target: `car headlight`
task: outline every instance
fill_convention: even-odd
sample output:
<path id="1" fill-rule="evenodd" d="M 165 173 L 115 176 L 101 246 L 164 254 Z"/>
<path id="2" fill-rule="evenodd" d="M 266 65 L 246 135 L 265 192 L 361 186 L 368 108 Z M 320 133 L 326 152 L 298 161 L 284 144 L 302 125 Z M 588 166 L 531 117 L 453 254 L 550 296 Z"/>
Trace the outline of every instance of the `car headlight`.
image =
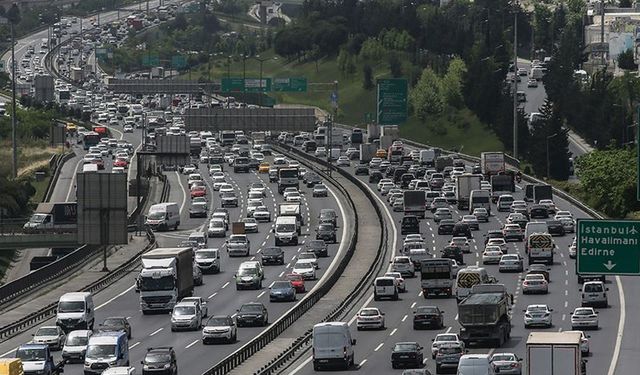
<path id="1" fill-rule="evenodd" d="M 165 369 L 169 369 L 171 366 L 171 364 L 169 363 L 167 364 L 166 364 L 162 367 Z"/>

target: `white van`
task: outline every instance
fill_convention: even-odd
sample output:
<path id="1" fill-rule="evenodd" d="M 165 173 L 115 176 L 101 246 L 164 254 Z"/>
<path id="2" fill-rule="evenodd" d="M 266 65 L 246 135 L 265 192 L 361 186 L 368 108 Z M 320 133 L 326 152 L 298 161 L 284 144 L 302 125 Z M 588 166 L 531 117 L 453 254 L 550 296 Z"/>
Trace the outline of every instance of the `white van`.
<path id="1" fill-rule="evenodd" d="M 102 372 L 102 375 L 135 375 L 136 373 L 135 368 L 133 367 L 111 367 Z"/>
<path id="2" fill-rule="evenodd" d="M 525 242 L 531 234 L 536 233 L 548 233 L 548 228 L 546 222 L 528 222 L 525 227 Z"/>
<path id="3" fill-rule="evenodd" d="M 609 290 L 602 281 L 589 281 L 584 283 L 582 288 L 579 290 L 582 292 L 581 297 L 581 306 L 608 307 L 607 291 Z"/>
<path id="4" fill-rule="evenodd" d="M 347 370 L 355 363 L 354 354 L 354 347 L 356 344 L 356 340 L 352 339 L 347 322 L 326 322 L 324 323 L 316 324 L 313 329 L 313 363 L 314 371 L 319 371 L 322 367 L 339 366 Z"/>
<path id="5" fill-rule="evenodd" d="M 508 194 L 504 194 L 499 196 L 497 203 L 497 207 L 498 211 L 509 211 L 512 203 L 513 203 L 514 199 L 512 195 Z"/>
<path id="6" fill-rule="evenodd" d="M 379 277 L 374 280 L 374 300 L 377 301 L 383 298 L 390 298 L 393 300 L 398 300 L 398 291 L 395 277 Z"/>
<path id="7" fill-rule="evenodd" d="M 496 375 L 490 362 L 490 355 L 486 354 L 465 354 L 460 358 L 457 370 L 457 375 Z"/>
<path id="8" fill-rule="evenodd" d="M 114 366 L 130 366 L 129 355 L 129 346 L 126 332 L 122 331 L 118 332 L 104 332 L 93 335 L 89 340 L 84 363 L 84 375 L 98 374 L 102 374 L 106 368 Z"/>
<path id="9" fill-rule="evenodd" d="M 75 361 L 82 363 L 84 362 L 85 353 L 88 345 L 88 341 L 94 332 L 90 330 L 75 330 L 68 333 L 62 351 L 62 357 L 66 364 Z"/>
<path id="10" fill-rule="evenodd" d="M 166 203 L 155 204 L 150 207 L 144 224 L 155 230 L 168 230 L 171 228 L 177 230 L 180 224 L 180 212 L 178 204 L 173 202 Z"/>
<path id="11" fill-rule="evenodd" d="M 472 190 L 470 194 L 469 212 L 472 213 L 475 208 L 485 208 L 490 215 L 491 213 L 491 207 L 490 192 L 485 190 Z"/>
<path id="12" fill-rule="evenodd" d="M 473 286 L 480 284 L 491 283 L 493 278 L 489 277 L 485 268 L 474 266 L 469 266 L 458 271 L 456 278 L 456 297 L 459 302 L 469 295 Z"/>
<path id="13" fill-rule="evenodd" d="M 298 245 L 298 222 L 296 216 L 279 216 L 276 220 L 274 232 L 275 234 L 275 245 L 280 246 L 285 244 L 288 245 Z"/>
<path id="14" fill-rule="evenodd" d="M 94 303 L 91 293 L 87 292 L 75 292 L 64 294 L 59 300 L 57 310 L 56 325 L 60 326 L 66 333 L 77 329 L 84 329 L 93 330 L 94 320 Z"/>

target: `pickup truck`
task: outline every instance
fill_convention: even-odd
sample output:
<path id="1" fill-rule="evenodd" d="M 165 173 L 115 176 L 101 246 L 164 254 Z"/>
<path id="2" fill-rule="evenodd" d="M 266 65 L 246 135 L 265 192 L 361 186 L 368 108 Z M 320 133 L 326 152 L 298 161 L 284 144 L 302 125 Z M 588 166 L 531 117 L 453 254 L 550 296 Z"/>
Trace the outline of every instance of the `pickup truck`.
<path id="1" fill-rule="evenodd" d="M 64 372 L 64 362 L 62 361 L 55 362 L 48 345 L 42 344 L 22 344 L 16 351 L 15 357 L 22 360 L 24 372 L 27 374 L 58 375 Z"/>

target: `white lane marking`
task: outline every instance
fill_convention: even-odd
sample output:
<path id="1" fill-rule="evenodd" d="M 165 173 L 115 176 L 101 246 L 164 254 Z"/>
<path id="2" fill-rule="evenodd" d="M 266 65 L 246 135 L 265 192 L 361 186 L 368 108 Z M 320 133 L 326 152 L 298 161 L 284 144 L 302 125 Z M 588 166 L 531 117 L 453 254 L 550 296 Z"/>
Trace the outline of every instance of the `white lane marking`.
<path id="1" fill-rule="evenodd" d="M 100 305 L 95 308 L 95 310 L 98 310 L 122 296 L 129 292 L 136 287 L 133 285 L 127 289 L 109 300 Z"/>
<path id="2" fill-rule="evenodd" d="M 272 288 L 275 282 L 274 280 L 269 286 L 269 288 Z"/>
<path id="3" fill-rule="evenodd" d="M 384 344 L 385 343 L 380 343 L 374 350 L 374 352 L 377 352 Z"/>
<path id="4" fill-rule="evenodd" d="M 410 308 L 412 309 L 416 306 L 417 302 L 413 302 Z"/>
<path id="5" fill-rule="evenodd" d="M 390 334 L 389 335 L 389 336 L 393 336 L 397 331 L 397 328 L 394 328 Z"/>
<path id="6" fill-rule="evenodd" d="M 160 328 L 150 334 L 149 336 L 153 336 L 162 331 L 165 328 Z"/>
<path id="7" fill-rule="evenodd" d="M 135 343 L 128 348 L 131 349 L 132 349 L 141 344 L 141 342 L 137 342 Z"/>
<path id="8" fill-rule="evenodd" d="M 279 278 L 280 278 L 284 275 L 284 271 L 279 274 Z"/>
<path id="9" fill-rule="evenodd" d="M 561 320 L 564 321 L 566 320 L 566 314 L 562 314 L 562 316 Z"/>
<path id="10" fill-rule="evenodd" d="M 226 282 L 222 287 L 223 289 L 227 286 L 228 286 L 230 282 Z"/>
<path id="11" fill-rule="evenodd" d="M 367 361 L 367 359 L 365 359 L 359 363 L 358 367 L 361 368 Z M 291 375 L 294 373 L 289 374 Z"/>
<path id="12" fill-rule="evenodd" d="M 622 340 L 625 326 L 626 316 L 626 303 L 625 296 L 623 288 L 620 277 L 616 275 L 615 279 L 619 294 L 620 306 L 620 311 L 618 327 L 615 346 L 610 365 L 607 375 L 614 375 L 616 370 L 617 364 L 619 357 L 621 345 Z"/>
<path id="13" fill-rule="evenodd" d="M 207 299 L 210 299 L 214 297 L 219 293 L 217 292 L 215 292 L 209 296 L 208 297 Z"/>
<path id="14" fill-rule="evenodd" d="M 445 332 L 445 333 L 449 333 L 452 329 L 452 326 L 448 327 L 448 328 Z"/>
<path id="15" fill-rule="evenodd" d="M 187 349 L 188 349 L 194 345 L 199 342 L 199 340 L 195 340 L 189 344 L 184 348 Z"/>
<path id="16" fill-rule="evenodd" d="M 181 189 L 180 190 L 183 196 L 182 204 L 181 205 L 180 209 L 180 213 L 183 213 L 184 211 L 184 206 L 185 208 L 187 198 L 186 191 L 185 187 L 181 180 L 180 175 L 177 171 L 175 172 L 174 172 L 178 180 L 178 184 L 179 184 Z"/>
<path id="17" fill-rule="evenodd" d="M 11 354 L 14 354 L 18 348 L 18 347 L 15 348 L 1 355 L 0 354 L 0 358 L 3 357 L 5 357 Z"/>
<path id="18" fill-rule="evenodd" d="M 257 297 L 258 299 L 262 297 L 265 293 L 265 291 L 261 292 Z"/>
<path id="19" fill-rule="evenodd" d="M 408 315 L 404 315 L 402 319 L 400 320 L 403 322 L 407 319 Z"/>

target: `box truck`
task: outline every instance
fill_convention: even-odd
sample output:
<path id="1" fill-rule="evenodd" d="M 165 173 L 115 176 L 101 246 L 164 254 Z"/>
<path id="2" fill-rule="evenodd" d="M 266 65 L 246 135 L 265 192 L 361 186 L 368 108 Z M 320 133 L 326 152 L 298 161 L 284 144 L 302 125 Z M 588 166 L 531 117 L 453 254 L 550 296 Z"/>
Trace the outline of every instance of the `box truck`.
<path id="1" fill-rule="evenodd" d="M 586 365 L 582 357 L 580 346 L 581 342 L 581 332 L 531 332 L 528 337 L 526 344 L 525 371 L 525 375 L 557 374 L 568 375 L 581 375 L 586 373 Z"/>
<path id="2" fill-rule="evenodd" d="M 480 190 L 481 186 L 482 176 L 480 175 L 468 174 L 459 175 L 456 179 L 456 198 L 457 206 L 459 210 L 468 209 L 471 195 L 471 191 L 476 190 Z"/>
<path id="3" fill-rule="evenodd" d="M 488 176 L 495 175 L 505 171 L 505 158 L 503 152 L 482 152 L 481 155 L 481 170 L 483 175 Z"/>
<path id="4" fill-rule="evenodd" d="M 42 203 L 38 204 L 36 211 L 31 217 L 28 222 L 24 224 L 23 229 L 24 233 L 41 233 L 52 232 L 57 233 L 72 232 L 77 230 L 77 202 L 57 202 L 55 203 Z"/>
<path id="5" fill-rule="evenodd" d="M 184 248 L 160 248 L 154 249 L 142 255 L 142 269 L 138 277 L 137 281 L 140 292 L 140 304 L 143 314 L 153 311 L 171 311 L 177 302 L 184 297 L 192 295 L 194 286 L 193 281 L 193 275 L 194 253 L 192 247 Z"/>

